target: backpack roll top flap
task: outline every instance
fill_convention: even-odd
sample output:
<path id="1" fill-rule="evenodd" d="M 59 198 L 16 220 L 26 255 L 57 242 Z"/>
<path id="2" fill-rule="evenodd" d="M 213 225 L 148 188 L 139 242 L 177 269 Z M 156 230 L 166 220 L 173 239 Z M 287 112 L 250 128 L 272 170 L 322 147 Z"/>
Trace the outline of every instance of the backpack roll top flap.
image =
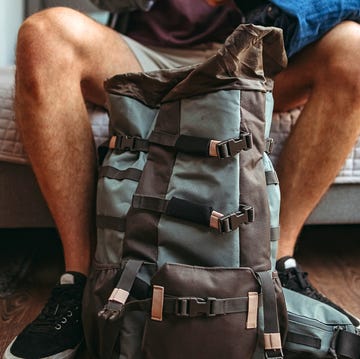
<path id="1" fill-rule="evenodd" d="M 158 307 L 162 308 L 162 318 L 150 316 L 147 320 L 144 333 L 143 344 L 144 359 L 179 358 L 251 358 L 256 348 L 258 332 L 257 325 L 257 310 L 261 296 L 259 283 L 251 269 L 237 268 L 210 268 L 172 264 L 165 264 L 155 275 L 151 281 L 154 288 L 163 288 L 164 293 L 162 300 L 156 302 L 153 295 L 153 312 Z"/>

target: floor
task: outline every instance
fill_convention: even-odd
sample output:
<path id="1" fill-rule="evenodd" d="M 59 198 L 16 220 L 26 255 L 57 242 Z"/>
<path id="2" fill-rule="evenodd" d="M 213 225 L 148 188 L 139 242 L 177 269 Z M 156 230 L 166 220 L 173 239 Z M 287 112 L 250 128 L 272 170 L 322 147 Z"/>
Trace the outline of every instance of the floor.
<path id="1" fill-rule="evenodd" d="M 0 357 L 11 340 L 30 321 L 37 315 L 46 300 L 51 288 L 63 270 L 63 261 L 60 242 L 54 230 L 50 229 L 10 230 L 0 229 Z M 311 281 L 318 289 L 348 310 L 360 318 L 360 242 L 360 225 L 352 226 L 310 226 L 304 228 L 298 244 L 296 256 L 305 270 L 309 272 Z M 85 348 L 82 348 L 76 359 L 88 359 Z"/>

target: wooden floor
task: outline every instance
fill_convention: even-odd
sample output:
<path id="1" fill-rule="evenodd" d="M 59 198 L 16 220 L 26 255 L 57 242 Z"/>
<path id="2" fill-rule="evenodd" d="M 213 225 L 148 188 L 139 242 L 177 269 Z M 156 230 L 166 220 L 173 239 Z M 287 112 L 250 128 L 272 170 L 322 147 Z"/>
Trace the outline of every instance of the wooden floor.
<path id="1" fill-rule="evenodd" d="M 17 230 L 8 230 L 0 229 L 0 357 L 15 335 L 30 321 L 35 317 L 45 303 L 51 289 L 63 270 L 63 260 L 60 242 L 55 232 L 47 229 Z M 360 318 L 360 225 L 354 226 L 313 226 L 305 228 L 299 241 L 296 257 L 306 271 L 310 272 L 310 280 L 319 290 L 345 308 Z M 76 358 L 83 359 L 88 358 L 84 347 Z"/>

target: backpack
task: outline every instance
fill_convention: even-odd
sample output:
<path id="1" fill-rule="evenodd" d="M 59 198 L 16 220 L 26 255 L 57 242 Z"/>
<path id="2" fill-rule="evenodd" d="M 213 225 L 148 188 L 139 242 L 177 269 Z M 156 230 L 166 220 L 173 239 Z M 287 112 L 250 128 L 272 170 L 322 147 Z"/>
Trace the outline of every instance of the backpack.
<path id="1" fill-rule="evenodd" d="M 284 345 L 289 354 L 301 351 L 310 352 L 324 358 L 336 350 L 335 337 L 344 332 L 357 339 L 355 327 L 339 315 L 333 315 L 331 307 L 323 309 L 323 317 L 332 318 L 332 325 L 319 334 L 316 313 L 304 309 L 303 301 L 310 299 L 294 292 L 284 294 L 275 269 L 275 260 L 279 235 L 279 213 L 280 195 L 277 177 L 268 155 L 273 144 L 269 136 L 273 106 L 272 95 L 273 77 L 287 64 L 282 42 L 281 30 L 251 25 L 240 25 L 216 54 L 202 64 L 147 73 L 117 75 L 104 82 L 108 97 L 111 138 L 99 150 L 101 161 L 97 192 L 97 246 L 83 301 L 83 322 L 87 347 L 93 358 L 149 359 L 204 358 L 248 359 L 253 358 L 282 358 L 284 339 L 291 339 Z M 289 321 L 285 298 L 290 304 Z"/>

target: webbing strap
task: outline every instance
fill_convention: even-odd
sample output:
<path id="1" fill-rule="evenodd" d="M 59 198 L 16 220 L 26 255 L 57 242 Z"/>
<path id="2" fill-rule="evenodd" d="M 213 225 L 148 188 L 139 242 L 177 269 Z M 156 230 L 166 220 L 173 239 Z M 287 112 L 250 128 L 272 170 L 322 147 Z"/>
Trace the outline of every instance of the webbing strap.
<path id="1" fill-rule="evenodd" d="M 125 170 L 120 170 L 116 168 L 109 166 L 105 166 L 100 168 L 99 174 L 99 178 L 101 178 L 106 177 L 111 179 L 122 180 L 126 179 L 131 180 L 138 182 L 140 179 L 142 172 L 141 170 L 134 168 L 129 168 Z"/>
<path id="2" fill-rule="evenodd" d="M 126 220 L 125 218 L 115 217 L 110 216 L 98 215 L 96 218 L 96 224 L 97 228 L 104 229 L 110 229 L 121 232 L 124 232 L 126 228 Z"/>
<path id="3" fill-rule="evenodd" d="M 289 342 L 306 346 L 311 347 L 316 349 L 320 349 L 321 347 L 321 339 L 317 337 L 301 334 L 293 332 L 288 332 L 286 336 L 286 341 Z"/>
<path id="4" fill-rule="evenodd" d="M 250 149 L 252 146 L 252 137 L 250 133 L 244 132 L 240 133 L 240 138 L 233 138 L 222 141 L 194 136 L 182 135 L 176 135 L 164 132 L 153 131 L 149 137 L 149 139 L 145 139 L 123 135 L 113 136 L 109 140 L 108 145 L 110 149 L 114 149 L 122 151 L 141 151 L 148 152 L 150 144 L 155 144 L 167 147 L 174 148 L 178 151 L 191 154 L 207 157 L 216 157 L 221 159 L 226 158 L 233 157 L 241 151 Z"/>
<path id="5" fill-rule="evenodd" d="M 136 193 L 133 197 L 132 206 L 136 209 L 142 209 L 162 213 L 172 217 L 181 219 L 218 229 L 220 233 L 236 230 L 242 224 L 252 222 L 254 219 L 254 212 L 252 206 L 240 205 L 239 210 L 233 213 L 226 215 L 214 211 L 212 207 L 173 197 L 169 200 L 162 198 L 152 196 L 138 195 Z"/>
<path id="6" fill-rule="evenodd" d="M 171 314 L 181 317 L 213 316 L 244 312 L 247 312 L 248 308 L 248 297 L 241 297 L 221 299 L 213 298 L 202 298 L 186 297 L 184 298 L 164 299 L 164 313 Z"/>
<path id="7" fill-rule="evenodd" d="M 148 152 L 149 146 L 149 142 L 148 140 L 137 137 L 128 136 L 124 135 L 120 135 L 118 136 L 112 136 L 109 141 L 109 147 L 110 149 L 114 149 L 122 151 L 132 151 L 137 152 L 139 151 Z"/>
<path id="8" fill-rule="evenodd" d="M 265 272 L 257 272 L 260 279 L 263 293 L 264 321 L 264 337 L 266 357 L 270 357 L 283 358 L 279 324 L 278 319 L 277 301 L 271 271 L 267 271 Z"/>
<path id="9" fill-rule="evenodd" d="M 210 222 L 210 216 L 213 208 L 207 206 L 198 204 L 188 201 L 174 197 L 169 200 L 161 198 L 149 196 L 138 195 L 134 194 L 133 199 L 132 206 L 137 209 L 143 209 L 158 212 L 177 218 L 182 219 L 201 224 L 208 226 Z"/>
<path id="10" fill-rule="evenodd" d="M 275 171 L 266 171 L 265 173 L 266 183 L 267 185 L 271 185 L 275 184 L 275 185 L 279 184 L 278 176 L 277 175 Z"/>
<path id="11" fill-rule="evenodd" d="M 248 308 L 248 297 L 240 297 L 220 299 L 216 298 L 179 297 L 170 298 L 165 296 L 163 304 L 163 314 L 172 315 L 184 318 L 190 318 L 202 316 L 210 317 L 222 315 L 247 312 Z M 146 312 L 150 312 L 152 307 L 152 299 L 144 299 L 146 300 L 132 301 L 125 305 L 124 310 L 127 311 L 141 310 Z"/>
<path id="12" fill-rule="evenodd" d="M 344 330 L 340 330 L 337 334 L 335 348 L 335 352 L 339 358 L 360 359 L 360 336 L 356 334 Z"/>
<path id="13" fill-rule="evenodd" d="M 116 286 L 112 292 L 109 298 L 107 303 L 104 307 L 98 314 L 98 316 L 106 320 L 116 320 L 121 314 L 122 309 L 125 304 L 137 275 L 144 261 L 135 260 L 131 259 L 127 261 L 127 262 L 122 272 L 119 280 Z"/>

